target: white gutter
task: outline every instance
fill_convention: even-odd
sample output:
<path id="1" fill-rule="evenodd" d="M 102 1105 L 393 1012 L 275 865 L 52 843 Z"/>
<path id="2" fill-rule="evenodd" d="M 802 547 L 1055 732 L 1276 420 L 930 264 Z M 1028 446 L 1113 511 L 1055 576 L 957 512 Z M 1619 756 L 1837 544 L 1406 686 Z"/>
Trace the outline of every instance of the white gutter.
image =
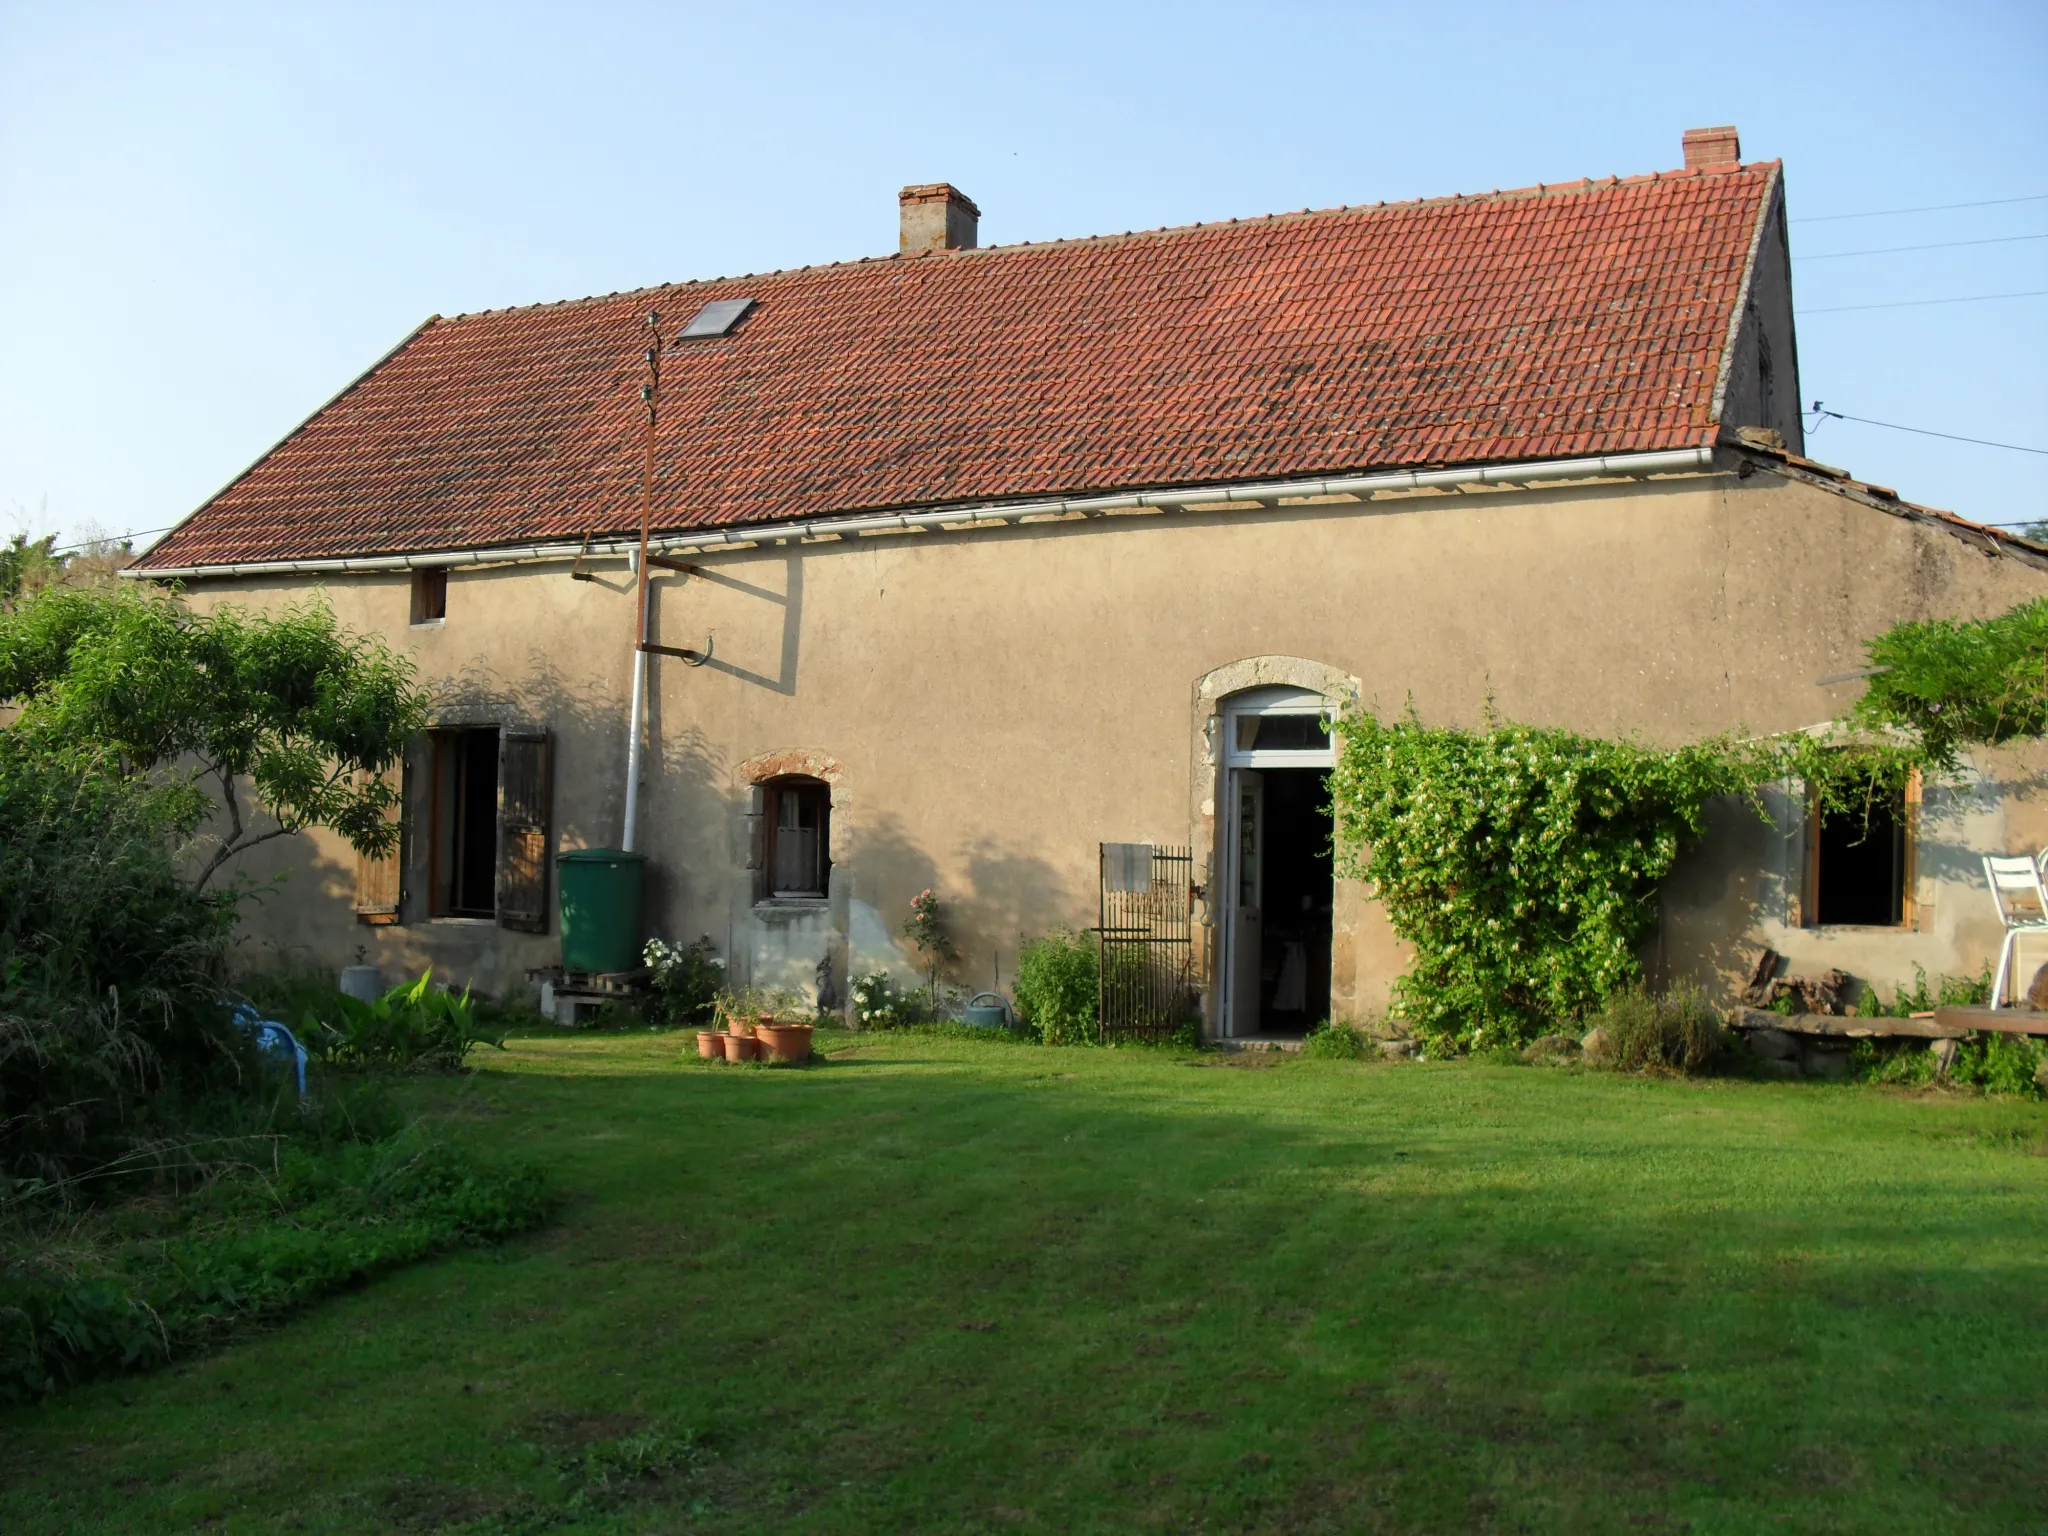
<path id="1" fill-rule="evenodd" d="M 669 555 L 816 538 L 976 524 L 1006 525 L 1029 518 L 1222 505 L 1270 509 L 1282 501 L 1418 490 L 1686 473 L 1712 468 L 1713 448 L 1697 448 L 1442 470 L 1404 471 L 1327 478 L 1119 493 L 760 524 L 660 536 L 649 541 L 650 550 Z M 122 570 L 121 577 L 138 580 L 269 575 L 380 573 L 424 568 L 573 561 L 577 559 L 630 557 L 638 547 L 636 535 L 600 540 L 569 540 L 390 555 L 245 562 Z"/>

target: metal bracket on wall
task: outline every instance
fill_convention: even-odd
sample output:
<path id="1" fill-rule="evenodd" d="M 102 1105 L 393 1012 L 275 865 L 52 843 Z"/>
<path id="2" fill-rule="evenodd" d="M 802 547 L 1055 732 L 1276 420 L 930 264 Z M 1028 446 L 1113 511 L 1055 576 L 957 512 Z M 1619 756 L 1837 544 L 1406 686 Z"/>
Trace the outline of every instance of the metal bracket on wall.
<path id="1" fill-rule="evenodd" d="M 574 561 L 570 572 L 571 580 L 591 581 L 596 579 L 595 574 L 581 569 L 586 556 L 591 538 L 591 534 L 587 532 L 583 537 L 582 544 Z"/>
<path id="2" fill-rule="evenodd" d="M 650 552 L 646 557 L 649 565 L 688 574 L 700 574 L 700 568 L 693 564 Z"/>

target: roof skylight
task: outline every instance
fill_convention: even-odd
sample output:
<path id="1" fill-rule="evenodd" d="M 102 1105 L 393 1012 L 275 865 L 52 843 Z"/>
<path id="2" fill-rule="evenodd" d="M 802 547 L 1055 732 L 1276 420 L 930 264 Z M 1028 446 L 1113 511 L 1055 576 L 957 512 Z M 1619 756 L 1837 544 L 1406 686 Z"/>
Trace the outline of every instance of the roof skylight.
<path id="1" fill-rule="evenodd" d="M 711 301 L 705 304 L 679 334 L 677 341 L 721 337 L 727 335 L 756 304 L 752 297 Z"/>

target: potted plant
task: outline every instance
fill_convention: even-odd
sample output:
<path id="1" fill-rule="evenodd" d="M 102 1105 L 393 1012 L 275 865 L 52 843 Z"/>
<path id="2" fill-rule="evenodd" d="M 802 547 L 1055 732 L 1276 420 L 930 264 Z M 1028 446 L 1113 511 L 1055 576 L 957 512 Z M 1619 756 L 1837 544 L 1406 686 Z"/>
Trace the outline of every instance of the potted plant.
<path id="1" fill-rule="evenodd" d="M 767 1022 L 757 1025 L 756 1036 L 761 1043 L 766 1058 L 784 1062 L 799 1062 L 810 1058 L 814 1025 L 808 1021 L 783 1015 L 768 1015 Z"/>

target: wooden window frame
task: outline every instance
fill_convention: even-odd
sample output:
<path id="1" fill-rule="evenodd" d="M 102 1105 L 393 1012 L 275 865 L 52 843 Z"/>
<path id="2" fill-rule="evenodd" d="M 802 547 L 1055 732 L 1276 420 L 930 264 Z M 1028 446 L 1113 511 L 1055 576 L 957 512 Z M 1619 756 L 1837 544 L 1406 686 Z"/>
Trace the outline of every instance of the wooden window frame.
<path id="1" fill-rule="evenodd" d="M 1823 817 L 1817 790 L 1807 785 L 1804 804 L 1803 866 L 1796 926 L 1805 928 L 1850 927 L 1888 931 L 1919 931 L 1924 913 L 1917 899 L 1919 826 L 1923 799 L 1923 780 L 1919 768 L 1910 768 L 1902 796 L 1900 823 L 1902 847 L 1900 863 L 1900 921 L 1896 924 L 1822 924 L 1819 920 L 1820 849 Z"/>
<path id="2" fill-rule="evenodd" d="M 830 834 L 834 792 L 829 782 L 809 775 L 784 775 L 752 784 L 747 818 L 749 825 L 749 870 L 752 876 L 753 898 L 756 904 L 822 903 L 828 899 L 832 866 Z M 817 891 L 776 891 L 775 886 L 779 824 L 783 802 L 792 793 L 814 797 L 818 809 Z"/>
<path id="3" fill-rule="evenodd" d="M 411 573 L 410 602 L 410 624 L 415 627 L 433 626 L 445 622 L 447 608 L 448 568 L 444 566 L 416 567 Z"/>

